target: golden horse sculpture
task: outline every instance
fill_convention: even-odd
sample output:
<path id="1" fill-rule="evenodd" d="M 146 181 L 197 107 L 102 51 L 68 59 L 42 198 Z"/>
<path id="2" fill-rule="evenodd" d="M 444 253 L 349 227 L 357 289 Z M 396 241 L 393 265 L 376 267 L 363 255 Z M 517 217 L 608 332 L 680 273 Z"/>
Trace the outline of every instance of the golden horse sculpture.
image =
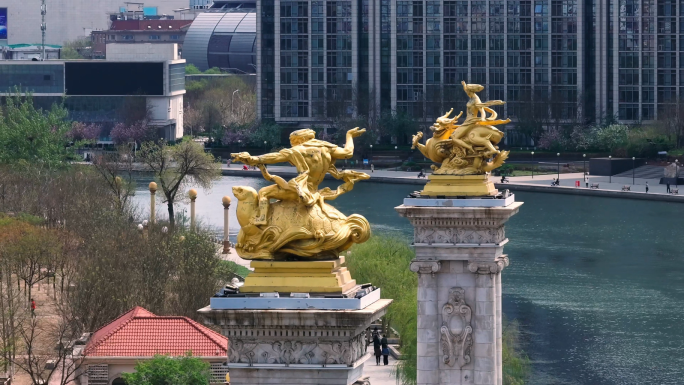
<path id="1" fill-rule="evenodd" d="M 336 159 L 350 159 L 354 150 L 353 138 L 365 133 L 365 129 L 354 128 L 346 133 L 346 145 L 342 148 L 330 143 L 315 139 L 315 131 L 308 129 L 295 131 L 290 136 L 291 148 L 255 157 L 245 152 L 230 155 L 235 161 L 260 167 L 265 179 L 275 183 L 258 190 L 245 186 L 233 187 L 234 194 L 238 200 L 237 217 L 241 227 L 235 249 L 240 257 L 250 260 L 331 260 L 339 257 L 339 253 L 351 247 L 353 243 L 364 243 L 371 235 L 370 225 L 364 217 L 354 214 L 347 217 L 326 202 L 352 190 L 356 181 L 369 179 L 369 175 L 351 170 L 339 171 L 334 164 Z M 296 167 L 299 175 L 288 181 L 270 174 L 263 165 L 286 162 Z M 344 183 L 335 190 L 328 188 L 319 189 L 319 185 L 328 173 Z"/>
<path id="2" fill-rule="evenodd" d="M 434 175 L 480 175 L 485 174 L 501 166 L 508 157 L 509 151 L 500 151 L 497 146 L 504 136 L 503 132 L 494 126 L 509 123 L 511 119 L 497 120 L 497 113 L 489 107 L 504 104 L 501 100 L 482 102 L 476 93 L 484 89 L 483 85 L 462 83 L 464 90 L 470 98 L 466 105 L 467 109 L 466 120 L 458 126 L 457 121 L 461 116 L 462 112 L 454 118 L 450 118 L 453 108 L 445 115 L 437 119 L 435 124 L 430 127 L 433 132 L 433 137 L 428 140 L 425 145 L 419 144 L 423 136 L 421 131 L 413 137 L 413 148 L 417 147 L 422 154 L 436 163 L 441 163 L 441 167 L 432 166 L 434 170 Z"/>

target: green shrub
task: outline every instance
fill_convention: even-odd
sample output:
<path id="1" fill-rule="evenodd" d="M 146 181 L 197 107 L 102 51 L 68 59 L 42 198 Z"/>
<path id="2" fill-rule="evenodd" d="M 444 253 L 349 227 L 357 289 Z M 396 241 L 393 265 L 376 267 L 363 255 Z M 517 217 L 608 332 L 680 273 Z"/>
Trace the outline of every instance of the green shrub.
<path id="1" fill-rule="evenodd" d="M 195 65 L 191 64 L 187 64 L 185 67 L 185 73 L 189 75 L 197 74 L 201 74 L 202 73 Z"/>
<path id="2" fill-rule="evenodd" d="M 134 373 L 123 373 L 122 376 L 128 385 L 209 385 L 211 376 L 210 365 L 202 360 L 194 357 L 190 354 L 178 358 L 167 356 L 157 355 L 153 359 L 146 361 L 140 361 L 136 364 Z"/>

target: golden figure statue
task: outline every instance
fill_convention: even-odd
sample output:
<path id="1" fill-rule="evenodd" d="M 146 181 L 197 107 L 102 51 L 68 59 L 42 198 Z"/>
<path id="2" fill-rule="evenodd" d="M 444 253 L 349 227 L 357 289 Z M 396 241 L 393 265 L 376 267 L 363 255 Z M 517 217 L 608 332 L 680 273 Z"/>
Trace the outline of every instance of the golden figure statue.
<path id="1" fill-rule="evenodd" d="M 463 113 L 453 118 L 449 118 L 454 109 L 437 119 L 431 128 L 433 135 L 423 146 L 420 142 L 423 136 L 422 131 L 413 136 L 413 148 L 418 148 L 423 155 L 436 163 L 441 163 L 440 167 L 432 166 L 434 172 L 423 196 L 494 195 L 496 191 L 486 177 L 488 173 L 502 165 L 509 155 L 509 151 L 500 151 L 497 145 L 504 138 L 504 133 L 494 126 L 510 123 L 510 119 L 497 120 L 497 113 L 489 107 L 504 104 L 501 100 L 482 102 L 477 94 L 484 89 L 483 85 L 462 83 L 464 90 L 470 98 L 466 105 L 466 120 L 458 126 L 457 121 Z M 476 176 L 468 178 L 438 177 L 440 176 Z M 435 188 L 437 184 L 442 184 L 441 188 Z M 475 189 L 472 184 L 479 184 Z M 453 187 L 458 185 L 470 187 Z"/>
<path id="2" fill-rule="evenodd" d="M 352 244 L 365 242 L 370 236 L 370 225 L 364 217 L 354 214 L 347 217 L 326 202 L 352 190 L 356 181 L 368 179 L 369 175 L 351 170 L 339 171 L 334 164 L 336 159 L 350 159 L 354 150 L 353 138 L 365 133 L 365 129 L 354 128 L 346 133 L 346 145 L 342 148 L 330 143 L 315 139 L 315 131 L 308 129 L 295 131 L 290 136 L 291 148 L 259 156 L 251 156 L 245 152 L 230 155 L 233 160 L 260 168 L 265 179 L 275 183 L 257 190 L 246 186 L 233 187 L 233 192 L 238 200 L 237 215 L 241 228 L 235 248 L 240 257 L 251 260 L 332 260 L 338 258 L 340 252 L 349 248 Z M 264 165 L 287 162 L 296 167 L 299 175 L 288 181 L 270 174 Z M 327 173 L 344 182 L 335 191 L 328 188 L 318 189 Z"/>

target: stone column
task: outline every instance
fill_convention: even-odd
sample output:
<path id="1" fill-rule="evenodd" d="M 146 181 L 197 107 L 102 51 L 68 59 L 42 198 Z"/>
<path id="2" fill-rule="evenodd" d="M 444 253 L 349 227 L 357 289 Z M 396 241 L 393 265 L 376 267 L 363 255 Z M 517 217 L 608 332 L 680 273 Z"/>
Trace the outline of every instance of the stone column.
<path id="1" fill-rule="evenodd" d="M 501 272 L 508 264 L 508 257 L 502 253 L 506 241 L 504 223 L 517 212 L 522 203 L 514 202 L 498 207 L 459 207 L 473 204 L 474 199 L 426 199 L 433 207 L 416 206 L 421 199 L 411 199 L 412 206 L 404 205 L 397 207 L 398 214 L 409 219 L 414 227 L 414 244 L 417 258 L 411 263 L 411 270 L 419 274 L 418 301 L 418 385 L 459 385 L 463 384 L 486 385 L 502 385 L 501 311 Z M 440 202 L 449 202 L 435 207 L 435 202 Z"/>

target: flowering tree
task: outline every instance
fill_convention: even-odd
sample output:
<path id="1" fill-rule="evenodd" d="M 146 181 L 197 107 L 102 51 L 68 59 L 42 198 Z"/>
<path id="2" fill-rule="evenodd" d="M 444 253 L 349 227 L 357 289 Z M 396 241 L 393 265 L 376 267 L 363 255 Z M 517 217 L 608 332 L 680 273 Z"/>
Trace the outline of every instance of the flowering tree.
<path id="1" fill-rule="evenodd" d="M 561 129 L 557 128 L 548 128 L 541 136 L 538 143 L 540 148 L 548 150 L 556 150 L 567 149 L 568 142 Z"/>
<path id="2" fill-rule="evenodd" d="M 123 144 L 131 142 L 141 143 L 148 140 L 154 140 L 154 130 L 148 126 L 146 121 L 142 120 L 131 124 L 119 123 L 115 125 L 110 134 L 113 141 L 117 144 Z"/>
<path id="3" fill-rule="evenodd" d="M 248 140 L 249 142 L 248 130 L 237 127 L 228 127 L 224 132 L 221 142 L 225 145 L 240 143 L 247 144 Z"/>
<path id="4" fill-rule="evenodd" d="M 73 122 L 71 128 L 67 134 L 68 137 L 75 141 L 96 141 L 99 137 L 102 130 L 101 126 L 93 123 L 87 124 L 80 122 Z"/>

